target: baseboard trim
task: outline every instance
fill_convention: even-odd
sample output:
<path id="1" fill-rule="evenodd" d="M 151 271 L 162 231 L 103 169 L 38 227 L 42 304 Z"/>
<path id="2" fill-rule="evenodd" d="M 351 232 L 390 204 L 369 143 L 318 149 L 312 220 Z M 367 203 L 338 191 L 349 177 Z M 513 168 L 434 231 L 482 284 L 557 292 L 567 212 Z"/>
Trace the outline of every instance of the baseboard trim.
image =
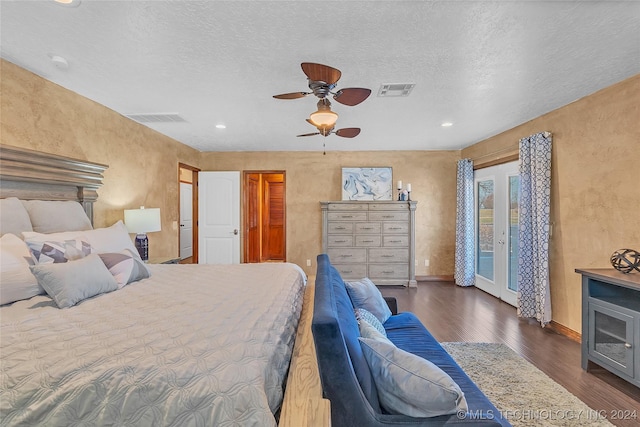
<path id="1" fill-rule="evenodd" d="M 581 334 L 563 325 L 551 320 L 548 326 L 555 332 L 559 334 L 567 337 L 573 341 L 580 343 L 582 342 L 581 338 Z"/>
<path id="2" fill-rule="evenodd" d="M 454 280 L 454 276 L 452 275 L 426 275 L 424 276 L 416 276 L 416 281 L 419 282 L 431 282 L 435 281 L 444 282 L 453 282 Z"/>

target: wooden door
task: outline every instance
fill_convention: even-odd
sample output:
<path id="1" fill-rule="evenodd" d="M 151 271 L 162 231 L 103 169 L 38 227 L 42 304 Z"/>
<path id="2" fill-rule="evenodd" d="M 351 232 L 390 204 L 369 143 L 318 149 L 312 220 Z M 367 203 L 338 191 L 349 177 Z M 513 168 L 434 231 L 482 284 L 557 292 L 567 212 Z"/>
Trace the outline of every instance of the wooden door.
<path id="1" fill-rule="evenodd" d="M 250 262 L 286 261 L 286 212 L 285 189 L 285 175 L 283 171 L 252 171 L 244 173 L 244 226 L 245 231 L 244 238 L 244 262 Z"/>

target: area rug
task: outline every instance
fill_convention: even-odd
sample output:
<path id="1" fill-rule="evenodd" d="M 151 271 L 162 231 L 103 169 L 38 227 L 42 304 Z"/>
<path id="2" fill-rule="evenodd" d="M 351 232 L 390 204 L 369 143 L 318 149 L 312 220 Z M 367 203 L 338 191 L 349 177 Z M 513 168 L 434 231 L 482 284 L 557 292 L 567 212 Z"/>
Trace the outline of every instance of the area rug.
<path id="1" fill-rule="evenodd" d="M 599 412 L 590 408 L 583 402 L 504 344 L 490 343 L 445 342 L 441 344 L 514 427 L 527 426 L 613 426 Z"/>

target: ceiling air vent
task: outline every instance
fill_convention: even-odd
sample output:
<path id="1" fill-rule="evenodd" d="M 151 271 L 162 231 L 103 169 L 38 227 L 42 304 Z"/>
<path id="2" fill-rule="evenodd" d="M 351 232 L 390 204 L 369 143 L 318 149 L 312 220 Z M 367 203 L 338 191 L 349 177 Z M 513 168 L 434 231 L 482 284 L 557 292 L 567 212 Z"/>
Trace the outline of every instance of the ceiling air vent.
<path id="1" fill-rule="evenodd" d="M 390 83 L 388 84 L 382 84 L 378 92 L 378 97 L 391 97 L 408 96 L 416 84 L 408 83 Z"/>
<path id="2" fill-rule="evenodd" d="M 148 114 L 129 114 L 125 116 L 137 122 L 142 123 L 162 123 L 183 122 L 187 121 L 177 113 L 150 113 Z"/>

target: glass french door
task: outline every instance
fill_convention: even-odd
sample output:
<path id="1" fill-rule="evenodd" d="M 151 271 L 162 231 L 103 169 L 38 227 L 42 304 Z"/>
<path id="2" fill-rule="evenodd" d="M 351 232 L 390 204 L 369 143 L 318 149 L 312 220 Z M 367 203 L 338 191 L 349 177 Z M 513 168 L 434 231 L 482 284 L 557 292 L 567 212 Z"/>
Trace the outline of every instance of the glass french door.
<path id="1" fill-rule="evenodd" d="M 517 305 L 518 224 L 519 204 L 519 192 L 520 184 L 518 172 L 518 161 L 476 170 L 474 174 L 475 189 L 476 273 L 476 287 L 497 297 L 512 305 Z"/>

